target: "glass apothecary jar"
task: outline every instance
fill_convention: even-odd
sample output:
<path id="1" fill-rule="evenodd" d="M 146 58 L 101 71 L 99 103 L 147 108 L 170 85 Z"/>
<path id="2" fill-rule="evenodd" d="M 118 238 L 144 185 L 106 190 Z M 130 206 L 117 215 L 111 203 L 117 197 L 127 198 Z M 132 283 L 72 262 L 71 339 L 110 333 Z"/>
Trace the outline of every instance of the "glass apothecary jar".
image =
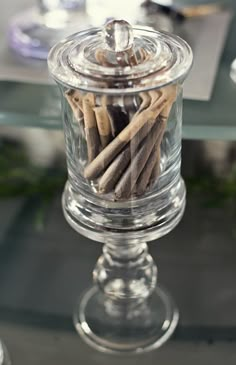
<path id="1" fill-rule="evenodd" d="M 93 240 L 105 243 L 103 253 L 94 271 L 95 286 L 85 296 L 75 318 L 76 326 L 85 339 L 91 344 L 108 351 L 131 351 L 144 350 L 159 346 L 172 332 L 176 324 L 176 311 L 171 306 L 167 295 L 155 289 L 156 279 L 156 267 L 147 251 L 146 242 L 160 237 L 172 230 L 180 220 L 183 214 L 185 205 L 185 186 L 180 173 L 181 159 L 182 103 L 182 84 L 192 64 L 192 52 L 187 43 L 180 38 L 166 33 L 162 33 L 143 27 L 133 28 L 124 20 L 113 20 L 101 28 L 80 32 L 62 41 L 51 50 L 48 61 L 49 70 L 61 89 L 63 119 L 65 136 L 68 172 L 68 179 L 63 196 L 63 209 L 66 218 L 74 229 Z M 144 322 L 143 306 L 144 302 L 153 309 L 149 312 L 145 310 L 152 318 L 147 320 L 153 325 L 148 329 L 143 328 L 138 342 L 134 332 L 127 340 L 122 324 L 130 329 L 141 317 Z M 100 306 L 99 319 L 94 320 L 94 309 Z M 153 303 L 162 302 L 163 311 Z M 88 317 L 92 314 L 93 318 L 93 329 Z M 155 317 L 155 310 L 159 310 L 159 316 Z M 164 321 L 166 328 L 160 329 Z M 107 326 L 104 330 L 104 320 Z"/>

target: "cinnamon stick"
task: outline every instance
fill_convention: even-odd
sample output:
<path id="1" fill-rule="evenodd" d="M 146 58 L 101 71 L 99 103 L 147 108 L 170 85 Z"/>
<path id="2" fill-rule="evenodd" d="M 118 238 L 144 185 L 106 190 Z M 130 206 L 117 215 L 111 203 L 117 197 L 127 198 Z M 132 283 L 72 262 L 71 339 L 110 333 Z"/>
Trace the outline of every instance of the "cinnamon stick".
<path id="1" fill-rule="evenodd" d="M 158 141 L 155 144 L 146 164 L 139 177 L 137 182 L 135 192 L 137 196 L 143 195 L 145 192 L 147 188 L 149 182 L 154 181 L 152 182 L 156 181 L 157 177 L 159 176 L 160 166 L 160 149 Z"/>
<path id="2" fill-rule="evenodd" d="M 139 63 L 143 63 L 150 59 L 150 54 L 148 54 L 148 53 L 144 48 L 140 48 L 139 53 L 139 59 L 140 57 Z"/>
<path id="3" fill-rule="evenodd" d="M 148 135 L 143 142 L 141 147 L 131 161 L 131 162 L 125 172 L 122 176 L 115 188 L 115 195 L 116 199 L 126 199 L 130 198 L 131 194 L 142 171 L 148 160 L 160 132 L 163 128 L 163 120 L 161 119 L 155 123 L 152 129 Z"/>
<path id="4" fill-rule="evenodd" d="M 156 181 L 159 176 L 160 172 L 160 147 L 166 127 L 167 121 L 174 101 L 170 101 L 165 107 L 160 114 L 159 118 L 163 122 L 160 124 L 162 128 L 159 134 L 156 142 L 147 162 L 142 171 L 140 175 L 135 188 L 135 192 L 137 196 L 144 194 L 148 185 L 152 185 Z"/>
<path id="5" fill-rule="evenodd" d="M 97 49 L 95 53 L 95 56 L 96 60 L 98 63 L 99 64 L 103 66 L 110 67 L 114 67 L 114 65 L 106 59 L 105 53 L 103 49 Z"/>
<path id="6" fill-rule="evenodd" d="M 159 148 L 157 150 L 156 157 L 156 161 L 151 172 L 150 178 L 148 182 L 149 187 L 151 187 L 155 184 L 158 179 L 160 175 L 160 166 L 161 154 L 160 145 Z"/>
<path id="7" fill-rule="evenodd" d="M 142 102 L 138 110 L 138 113 L 142 112 L 145 108 L 146 110 L 149 105 L 150 105 L 151 101 L 151 96 L 146 92 L 142 92 L 141 91 L 140 96 L 142 100 Z"/>
<path id="8" fill-rule="evenodd" d="M 129 49 L 128 49 L 126 53 L 127 53 L 128 62 L 129 66 L 134 66 L 138 64 L 137 56 L 136 55 L 134 51 L 133 47 Z"/>
<path id="9" fill-rule="evenodd" d="M 107 146 L 111 139 L 111 127 L 108 115 L 107 110 L 105 107 L 101 106 L 93 108 L 93 109 L 95 113 L 97 125 L 100 137 L 101 143 L 101 144 L 103 148 Z"/>
<path id="10" fill-rule="evenodd" d="M 84 117 L 85 132 L 87 144 L 88 157 L 88 161 L 90 162 L 94 160 L 99 153 L 100 145 L 100 141 L 95 115 L 93 108 L 95 105 L 94 95 L 90 93 L 83 98 L 82 105 Z"/>
<path id="11" fill-rule="evenodd" d="M 143 140 L 148 134 L 152 127 L 152 123 L 146 123 L 138 133 L 134 137 L 131 141 L 125 148 L 122 152 L 120 152 L 106 170 L 99 181 L 99 192 L 104 193 L 111 192 L 120 178 L 122 174 L 126 168 L 132 157 L 136 152 L 139 146 Z"/>
<path id="12" fill-rule="evenodd" d="M 174 98 L 176 96 L 171 87 L 166 87 L 161 93 L 161 95 L 149 108 L 144 110 L 139 114 L 134 116 L 130 123 L 123 129 L 113 141 L 109 143 L 89 165 L 85 168 L 84 173 L 84 177 L 88 179 L 92 179 L 98 177 L 109 164 L 116 156 L 126 145 L 140 130 L 147 122 L 154 124 L 157 117 L 168 103 L 170 99 Z"/>
<path id="13" fill-rule="evenodd" d="M 119 66 L 123 67 L 130 66 L 134 66 L 138 64 L 137 58 L 135 54 L 133 49 L 131 48 L 127 50 L 122 52 L 116 52 L 116 60 Z"/>
<path id="14" fill-rule="evenodd" d="M 70 89 L 65 92 L 65 96 L 73 112 L 73 114 L 76 120 L 80 122 L 82 121 L 82 115 L 83 117 L 82 108 L 82 97 L 79 91 L 77 90 Z"/>
<path id="15" fill-rule="evenodd" d="M 99 181 L 99 192 L 102 193 L 108 193 L 112 191 L 120 178 L 123 172 L 126 168 L 128 165 L 130 161 L 130 147 L 128 144 L 124 150 L 120 152 L 106 170 Z"/>
<path id="16" fill-rule="evenodd" d="M 137 112 L 138 114 L 145 110 L 149 108 L 151 109 L 153 105 L 154 103 L 154 105 L 161 96 L 161 94 L 158 90 L 154 90 L 147 93 L 141 93 L 142 101 L 142 103 L 139 108 Z M 130 148 L 131 146 L 131 160 L 132 160 L 136 153 L 136 144 L 142 141 L 144 137 L 146 137 L 150 131 L 153 125 L 153 123 L 146 123 L 144 127 L 141 130 L 141 134 L 139 131 L 136 135 L 131 141 Z M 162 123 L 159 123 L 159 129 L 157 133 L 159 135 L 161 131 L 162 125 Z"/>

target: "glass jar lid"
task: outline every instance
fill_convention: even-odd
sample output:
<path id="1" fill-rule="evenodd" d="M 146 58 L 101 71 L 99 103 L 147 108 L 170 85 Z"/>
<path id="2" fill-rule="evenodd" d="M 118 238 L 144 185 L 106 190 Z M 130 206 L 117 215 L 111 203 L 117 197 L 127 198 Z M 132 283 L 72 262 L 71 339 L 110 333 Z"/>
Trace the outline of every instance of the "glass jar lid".
<path id="1" fill-rule="evenodd" d="M 95 28 L 77 33 L 55 45 L 49 53 L 48 62 L 50 72 L 55 80 L 71 88 L 76 88 L 87 91 L 107 93 L 131 93 L 161 87 L 170 83 L 183 80 L 191 67 L 192 61 L 192 51 L 188 44 L 181 38 L 164 32 L 159 32 L 147 27 L 136 27 L 132 28 L 130 24 L 123 20 L 112 20 L 102 28 Z"/>

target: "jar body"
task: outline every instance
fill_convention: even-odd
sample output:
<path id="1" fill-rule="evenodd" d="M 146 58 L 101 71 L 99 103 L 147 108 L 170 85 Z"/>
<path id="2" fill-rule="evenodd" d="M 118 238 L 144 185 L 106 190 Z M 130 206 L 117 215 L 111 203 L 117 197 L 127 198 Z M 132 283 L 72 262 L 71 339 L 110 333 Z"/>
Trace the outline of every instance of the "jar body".
<path id="1" fill-rule="evenodd" d="M 127 95 L 123 94 L 109 95 L 87 92 L 76 89 L 69 89 L 61 85 L 63 116 L 68 172 L 68 183 L 64 198 L 64 210 L 80 222 L 86 216 L 85 223 L 102 230 L 100 241 L 105 233 L 114 230 L 119 233 L 149 229 L 152 233 L 152 227 L 160 225 L 160 233 L 150 234 L 149 239 L 155 238 L 169 232 L 169 225 L 175 224 L 177 217 L 181 218 L 185 203 L 185 188 L 180 174 L 181 160 L 182 104 L 182 84 L 173 84 L 161 88 Z"/>

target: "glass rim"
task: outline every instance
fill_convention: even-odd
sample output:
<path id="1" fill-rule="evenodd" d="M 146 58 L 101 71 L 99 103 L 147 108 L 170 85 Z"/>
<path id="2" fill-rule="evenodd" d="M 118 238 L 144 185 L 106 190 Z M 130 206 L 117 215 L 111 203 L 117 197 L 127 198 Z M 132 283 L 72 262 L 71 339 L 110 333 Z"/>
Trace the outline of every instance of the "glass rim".
<path id="1" fill-rule="evenodd" d="M 191 68 L 193 61 L 193 56 L 191 48 L 186 41 L 176 35 L 171 34 L 167 32 L 148 29 L 145 27 L 137 26 L 133 28 L 135 36 L 139 35 L 142 39 L 147 40 L 147 37 L 153 40 L 153 44 L 157 46 L 158 51 L 156 55 L 153 52 L 153 57 L 147 61 L 134 66 L 116 67 L 109 67 L 95 64 L 84 58 L 84 47 L 90 43 L 94 39 L 98 40 L 103 28 L 93 28 L 75 33 L 55 45 L 50 51 L 48 57 L 48 65 L 50 73 L 56 82 L 67 87 L 89 92 L 103 93 L 116 95 L 122 93 L 127 94 L 139 92 L 163 87 L 171 83 L 183 82 L 188 73 Z M 76 53 L 77 48 L 81 47 L 81 53 Z M 159 49 L 157 45 L 161 42 Z M 72 61 L 79 61 L 76 63 Z"/>

